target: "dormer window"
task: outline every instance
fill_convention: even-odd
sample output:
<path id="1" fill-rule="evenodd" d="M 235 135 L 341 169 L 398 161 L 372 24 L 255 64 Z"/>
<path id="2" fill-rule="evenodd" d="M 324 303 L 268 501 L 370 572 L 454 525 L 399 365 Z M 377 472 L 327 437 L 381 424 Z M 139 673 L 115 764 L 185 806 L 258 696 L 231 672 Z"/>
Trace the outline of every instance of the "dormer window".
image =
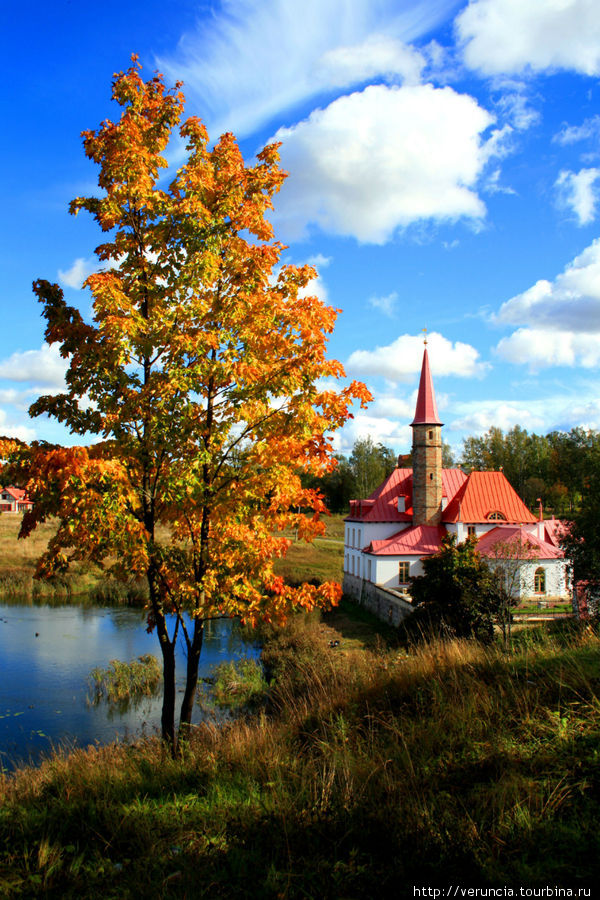
<path id="1" fill-rule="evenodd" d="M 487 517 L 488 521 L 506 521 L 506 517 L 502 512 L 498 511 L 494 511 L 489 513 Z"/>

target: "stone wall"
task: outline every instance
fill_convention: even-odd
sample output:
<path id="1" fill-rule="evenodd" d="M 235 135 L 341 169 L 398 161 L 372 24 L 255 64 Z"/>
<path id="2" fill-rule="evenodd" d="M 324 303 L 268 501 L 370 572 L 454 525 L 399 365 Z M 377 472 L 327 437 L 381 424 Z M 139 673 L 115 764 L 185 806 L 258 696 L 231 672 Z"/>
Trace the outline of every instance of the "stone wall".
<path id="1" fill-rule="evenodd" d="M 402 620 L 412 613 L 413 608 L 410 602 L 397 593 L 381 587 L 371 582 L 366 581 L 362 578 L 345 573 L 343 581 L 343 590 L 346 595 L 363 606 L 383 621 L 395 626 L 399 625 Z"/>

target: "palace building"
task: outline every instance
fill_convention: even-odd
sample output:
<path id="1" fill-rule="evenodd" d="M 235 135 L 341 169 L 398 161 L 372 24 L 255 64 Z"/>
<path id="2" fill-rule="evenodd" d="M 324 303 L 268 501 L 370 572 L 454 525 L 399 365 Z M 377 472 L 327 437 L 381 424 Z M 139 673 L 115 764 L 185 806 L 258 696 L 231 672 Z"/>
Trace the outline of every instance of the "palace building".
<path id="1" fill-rule="evenodd" d="M 533 515 L 501 472 L 473 471 L 468 475 L 459 468 L 442 468 L 442 423 L 438 414 L 427 351 L 425 346 L 415 414 L 411 426 L 413 430 L 412 469 L 398 467 L 367 499 L 350 501 L 350 513 L 345 521 L 344 575 L 343 586 L 345 592 L 356 599 L 370 599 L 369 605 L 391 602 L 386 618 L 397 621 L 410 612 L 408 592 L 411 578 L 423 574 L 422 558 L 440 551 L 443 536 L 455 533 L 458 543 L 473 535 L 478 539 L 477 548 L 492 566 L 503 566 L 510 575 L 510 590 L 521 600 L 531 596 L 541 600 L 570 598 L 566 562 L 559 544 L 561 522 Z"/>

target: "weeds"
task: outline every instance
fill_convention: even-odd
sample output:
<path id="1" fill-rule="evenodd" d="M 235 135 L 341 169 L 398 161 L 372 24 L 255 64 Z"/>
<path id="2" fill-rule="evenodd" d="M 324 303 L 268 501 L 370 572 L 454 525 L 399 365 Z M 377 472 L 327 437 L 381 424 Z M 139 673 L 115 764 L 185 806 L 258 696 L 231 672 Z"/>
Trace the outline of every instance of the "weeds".
<path id="1" fill-rule="evenodd" d="M 162 669 L 158 660 L 153 654 L 145 654 L 128 663 L 117 660 L 112 660 L 106 669 L 96 668 L 91 671 L 89 681 L 92 693 L 88 700 L 94 705 L 104 701 L 126 708 L 129 703 L 140 697 L 157 694 L 162 678 Z"/>

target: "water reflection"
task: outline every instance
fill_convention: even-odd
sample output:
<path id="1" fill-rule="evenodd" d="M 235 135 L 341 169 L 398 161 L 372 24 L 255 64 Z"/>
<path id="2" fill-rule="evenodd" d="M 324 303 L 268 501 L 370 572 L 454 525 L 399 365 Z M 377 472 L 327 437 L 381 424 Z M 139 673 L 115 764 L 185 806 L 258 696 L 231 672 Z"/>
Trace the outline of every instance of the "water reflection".
<path id="1" fill-rule="evenodd" d="M 79 603 L 52 605 L 45 603 L 10 603 L 0 602 L 0 764 L 7 768 L 22 760 L 36 760 L 53 745 L 65 741 L 75 741 L 80 745 L 109 742 L 116 737 L 127 739 L 142 733 L 152 733 L 159 728 L 161 697 L 144 697 L 120 713 L 109 704 L 89 705 L 85 702 L 89 691 L 88 675 L 94 667 L 106 668 L 112 659 L 128 661 L 147 653 L 161 657 L 156 635 L 145 632 L 145 612 L 139 608 L 96 606 Z M 199 673 L 200 678 L 207 677 L 215 664 L 225 660 L 257 655 L 259 648 L 245 640 L 236 624 L 228 621 L 207 622 Z M 185 646 L 181 640 L 177 646 L 178 690 L 182 694 L 185 665 Z M 197 722 L 202 714 L 199 708 L 193 714 Z"/>

